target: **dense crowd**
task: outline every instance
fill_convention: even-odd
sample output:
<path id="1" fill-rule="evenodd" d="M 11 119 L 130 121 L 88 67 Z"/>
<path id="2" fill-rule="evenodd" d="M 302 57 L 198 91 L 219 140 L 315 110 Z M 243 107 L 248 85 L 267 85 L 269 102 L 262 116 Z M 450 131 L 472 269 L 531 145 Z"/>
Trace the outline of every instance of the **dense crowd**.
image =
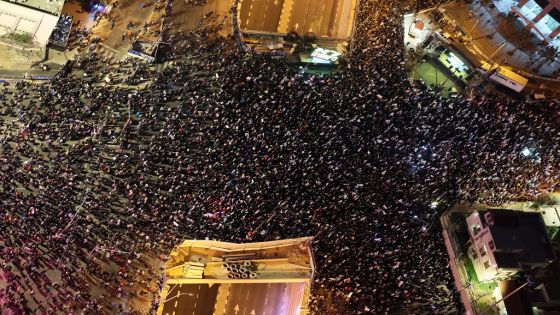
<path id="1" fill-rule="evenodd" d="M 186 4 L 192 5 L 196 5 L 198 6 L 206 4 L 207 1 L 205 0 L 184 0 Z"/>
<path id="2" fill-rule="evenodd" d="M 312 235 L 318 268 L 311 298 L 312 314 L 454 314 L 462 310 L 452 282 L 438 221 L 441 211 L 456 203 L 483 202 L 497 204 L 553 189 L 559 180 L 560 107 L 551 103 L 532 103 L 492 98 L 479 94 L 470 99 L 457 95 L 444 99 L 430 88 L 408 80 L 402 52 L 402 14 L 430 5 L 430 3 L 373 0 L 361 2 L 355 41 L 342 71 L 331 75 L 311 75 L 292 69 L 276 59 L 238 49 L 237 41 L 216 36 L 220 20 L 210 15 L 197 31 L 168 37 L 170 44 L 159 52 L 172 62 L 161 72 L 131 60 L 111 64 L 100 54 L 86 51 L 48 84 L 38 85 L 22 82 L 0 89 L 1 112 L 0 137 L 0 203 L 0 306 L 3 314 L 56 314 L 67 313 L 104 314 L 153 312 L 157 304 L 162 262 L 171 248 L 185 238 L 204 238 L 240 242 L 278 239 Z M 110 85 L 104 79 L 108 73 L 134 85 Z"/>
<path id="3" fill-rule="evenodd" d="M 51 43 L 59 44 L 60 45 L 65 46 L 68 40 L 73 23 L 72 22 L 72 17 L 69 15 L 61 15 L 49 39 Z"/>

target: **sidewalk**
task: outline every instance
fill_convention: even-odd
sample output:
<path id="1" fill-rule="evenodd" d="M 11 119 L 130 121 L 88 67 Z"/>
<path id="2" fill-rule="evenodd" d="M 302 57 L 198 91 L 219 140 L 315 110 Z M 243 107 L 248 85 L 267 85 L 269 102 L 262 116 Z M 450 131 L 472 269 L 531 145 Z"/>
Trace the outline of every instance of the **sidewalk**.
<path id="1" fill-rule="evenodd" d="M 69 58 L 68 53 L 64 53 L 50 49 L 47 51 L 47 59 L 41 63 L 48 65 L 49 69 L 47 72 L 39 68 L 38 64 L 42 62 L 44 52 L 42 50 L 34 51 L 20 50 L 0 45 L 0 79 L 9 80 L 19 80 L 23 79 L 26 73 L 30 76 L 44 78 L 49 78 L 54 76 L 58 71 L 64 67 Z"/>
<path id="2" fill-rule="evenodd" d="M 15 80 L 25 80 L 25 74 L 26 72 L 29 78 L 35 78 L 31 81 L 40 80 L 47 80 L 55 76 L 59 71 L 59 69 L 46 71 L 42 70 L 26 70 L 28 71 L 21 70 L 14 70 L 0 69 L 0 81 Z"/>
<path id="3" fill-rule="evenodd" d="M 12 70 L 23 69 L 25 70 L 30 69 L 33 64 L 40 62 L 43 57 L 43 50 L 39 50 L 35 49 L 32 50 L 28 49 L 21 49 L 2 44 L 0 44 L 0 69 Z"/>

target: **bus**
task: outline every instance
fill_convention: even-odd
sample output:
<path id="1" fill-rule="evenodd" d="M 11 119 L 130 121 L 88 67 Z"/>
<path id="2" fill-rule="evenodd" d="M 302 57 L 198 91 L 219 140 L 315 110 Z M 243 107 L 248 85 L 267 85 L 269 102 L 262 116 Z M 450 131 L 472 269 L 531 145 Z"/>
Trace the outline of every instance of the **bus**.
<path id="1" fill-rule="evenodd" d="M 512 71 L 505 67 L 500 67 L 498 64 L 492 65 L 483 61 L 481 66 L 485 71 L 486 74 L 489 74 L 489 78 L 495 82 L 500 84 L 513 90 L 519 93 L 525 88 L 528 82 L 528 79 Z"/>

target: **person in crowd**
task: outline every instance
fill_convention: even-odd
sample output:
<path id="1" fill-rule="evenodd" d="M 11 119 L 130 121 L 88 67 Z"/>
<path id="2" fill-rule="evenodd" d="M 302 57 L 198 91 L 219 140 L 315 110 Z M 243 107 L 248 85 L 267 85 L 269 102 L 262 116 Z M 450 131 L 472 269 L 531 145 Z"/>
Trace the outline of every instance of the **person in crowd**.
<path id="1" fill-rule="evenodd" d="M 163 263 L 173 247 L 188 238 L 244 242 L 311 236 L 318 266 L 310 302 L 312 314 L 456 314 L 462 311 L 452 280 L 438 222 L 441 211 L 456 203 L 503 203 L 555 189 L 560 179 L 560 109 L 557 104 L 531 103 L 477 94 L 469 100 L 457 94 L 445 99 L 430 88 L 408 79 L 402 52 L 402 14 L 433 5 L 434 1 L 361 1 L 353 48 L 340 72 L 328 76 L 304 73 L 268 56 L 240 48 L 237 35 L 225 39 L 216 34 L 224 24 L 212 14 L 196 30 L 179 35 L 165 35 L 169 43 L 159 53 L 169 64 L 161 72 L 137 59 L 111 63 L 97 51 L 85 50 L 48 84 L 34 84 L 24 81 L 0 88 L 0 204 L 0 308 L 3 314 L 138 314 L 153 313 L 158 305 Z"/>

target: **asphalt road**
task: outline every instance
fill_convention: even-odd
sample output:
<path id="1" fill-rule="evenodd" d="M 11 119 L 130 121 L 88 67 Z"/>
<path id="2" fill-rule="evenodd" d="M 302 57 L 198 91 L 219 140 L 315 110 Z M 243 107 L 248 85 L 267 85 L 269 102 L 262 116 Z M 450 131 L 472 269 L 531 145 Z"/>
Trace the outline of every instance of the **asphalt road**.
<path id="1" fill-rule="evenodd" d="M 115 27 L 112 29 L 108 29 L 100 30 L 100 32 L 105 32 L 109 34 L 103 42 L 105 45 L 115 49 L 118 49 L 123 47 L 128 48 L 127 46 L 128 41 L 122 41 L 121 35 L 130 31 L 136 31 L 140 30 L 142 25 L 147 21 L 154 9 L 154 5 L 151 5 L 145 8 L 141 8 L 139 2 L 124 2 L 110 12 L 112 16 L 116 17 Z M 131 29 L 127 29 L 128 22 L 134 22 L 137 26 Z M 107 22 L 108 25 L 111 24 Z"/>
<path id="2" fill-rule="evenodd" d="M 280 283 L 268 284 L 233 284 L 230 289 L 227 306 L 226 307 L 226 314 L 238 315 L 263 314 L 282 314 L 282 297 L 286 288 L 286 284 Z"/>
<path id="3" fill-rule="evenodd" d="M 286 32 L 294 30 L 303 35 L 308 32 L 313 32 L 319 36 L 338 37 L 341 32 L 345 34 L 345 30 L 351 25 L 346 25 L 349 20 L 349 9 L 353 0 L 291 0 L 291 6 L 283 8 L 284 0 L 243 0 L 241 4 L 241 9 L 239 13 L 240 27 L 245 30 L 272 32 L 277 32 L 279 25 L 281 14 L 288 14 L 289 17 Z M 283 9 L 287 12 L 281 12 Z"/>
<path id="4" fill-rule="evenodd" d="M 219 286 L 218 284 L 215 284 L 210 287 L 206 284 L 185 284 L 171 290 L 167 297 L 170 300 L 164 304 L 163 314 L 190 315 L 212 315 L 213 313 Z M 177 295 L 179 292 L 180 296 L 174 299 L 172 297 Z"/>
<path id="5" fill-rule="evenodd" d="M 264 31 L 273 32 L 277 32 L 279 22 L 282 11 L 284 0 L 243 0 L 241 4 L 241 9 L 239 13 L 240 25 L 241 29 Z"/>
<path id="6" fill-rule="evenodd" d="M 349 22 L 346 10 L 353 0 L 295 0 L 294 4 L 288 25 L 289 30 L 296 30 L 301 34 L 312 32 L 320 36 L 336 37 L 338 30 L 341 26 L 345 28 L 349 26 L 344 25 Z"/>

